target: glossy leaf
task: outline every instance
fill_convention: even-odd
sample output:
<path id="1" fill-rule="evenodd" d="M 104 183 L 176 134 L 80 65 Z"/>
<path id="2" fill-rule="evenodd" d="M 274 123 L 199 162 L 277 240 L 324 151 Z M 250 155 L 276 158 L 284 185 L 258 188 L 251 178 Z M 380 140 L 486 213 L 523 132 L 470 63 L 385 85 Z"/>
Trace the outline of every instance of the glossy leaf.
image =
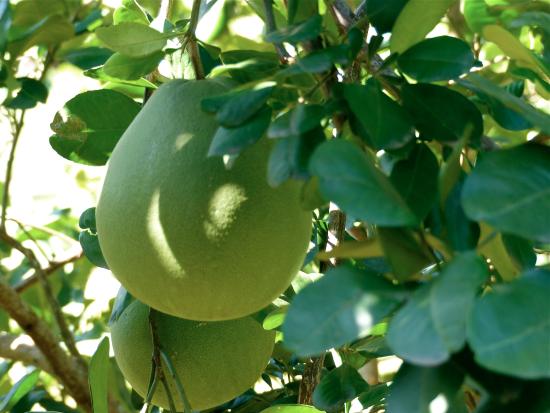
<path id="1" fill-rule="evenodd" d="M 108 49 L 100 47 L 86 47 L 83 48 L 71 50 L 64 54 L 63 58 L 81 69 L 85 70 L 100 66 L 106 62 L 108 58 L 112 56 L 113 52 Z"/>
<path id="2" fill-rule="evenodd" d="M 42 82 L 31 78 L 22 78 L 18 80 L 21 82 L 21 87 L 16 96 L 5 104 L 6 107 L 16 109 L 29 109 L 35 107 L 40 102 L 45 103 L 48 96 L 48 90 Z"/>
<path id="3" fill-rule="evenodd" d="M 101 249 L 97 235 L 87 231 L 82 231 L 79 235 L 79 242 L 83 250 L 85 255 L 88 259 L 91 262 L 96 266 L 108 269 L 109 268 L 102 253 Z"/>
<path id="4" fill-rule="evenodd" d="M 84 164 L 101 165 L 105 164 L 119 139 L 139 111 L 141 106 L 125 95 L 111 90 L 98 90 L 81 93 L 70 100 L 65 104 L 63 116 L 59 111 L 55 116 L 50 126 L 55 133 L 50 139 L 50 143 L 56 152 L 67 159 Z"/>
<path id="5" fill-rule="evenodd" d="M 40 370 L 34 370 L 24 376 L 13 385 L 7 394 L 3 396 L 0 400 L 0 412 L 2 413 L 10 411 L 16 403 L 34 388 L 38 381 L 40 373 Z"/>
<path id="6" fill-rule="evenodd" d="M 243 149 L 259 140 L 264 134 L 268 127 L 271 117 L 271 110 L 266 108 L 240 126 L 233 128 L 227 128 L 220 125 L 213 138 L 208 152 L 208 156 L 219 156 L 227 154 L 239 154 Z"/>
<path id="7" fill-rule="evenodd" d="M 334 200 L 345 212 L 374 224 L 389 226 L 413 226 L 419 221 L 392 185 L 389 180 L 359 148 L 350 142 L 342 141 L 328 141 L 319 146 L 310 160 L 310 172 L 319 177 L 321 193 L 328 199 Z"/>
<path id="8" fill-rule="evenodd" d="M 89 372 L 89 382 L 92 399 L 93 413 L 106 413 L 109 411 L 108 398 L 108 387 L 109 365 L 109 340 L 106 336 L 100 343 L 90 361 Z"/>
<path id="9" fill-rule="evenodd" d="M 489 80 L 477 74 L 470 74 L 466 79 L 462 79 L 457 82 L 475 92 L 481 92 L 497 100 L 506 107 L 517 112 L 534 125 L 540 128 L 545 132 L 550 133 L 550 117 L 545 113 L 533 107 L 522 99 L 517 97 L 503 89 Z"/>
<path id="10" fill-rule="evenodd" d="M 460 389 L 464 378 L 462 373 L 450 364 L 434 368 L 419 367 L 408 364 L 404 364 L 399 370 L 392 384 L 387 401 L 387 413 L 425 413 L 438 411 L 452 413 L 467 413 L 463 393 Z M 435 406 L 446 406 L 439 409 Z"/>
<path id="11" fill-rule="evenodd" d="M 321 410 L 329 412 L 334 412 L 341 408 L 343 404 L 352 400 L 359 396 L 359 394 L 367 390 L 369 386 L 357 371 L 357 370 L 346 364 L 344 364 L 339 367 L 329 372 L 323 376 L 314 391 L 312 400 L 315 407 Z"/>
<path id="12" fill-rule="evenodd" d="M 427 3 L 426 0 L 409 0 L 399 15 L 394 25 L 390 42 L 390 48 L 393 53 L 402 53 L 410 47 L 423 39 L 439 22 L 443 18 L 448 8 L 457 0 L 432 0 Z"/>
<path id="13" fill-rule="evenodd" d="M 472 311 L 468 327 L 468 341 L 474 352 L 476 361 L 486 368 L 505 374 L 526 379 L 550 378 L 550 354 L 548 347 L 550 332 L 550 307 L 547 300 L 550 295 L 550 274 L 547 270 L 537 269 L 526 273 L 520 278 L 510 283 L 495 285 L 492 290 L 477 300 Z"/>
<path id="14" fill-rule="evenodd" d="M 103 70 L 109 76 L 121 79 L 134 80 L 138 79 L 152 72 L 158 65 L 164 56 L 163 52 L 155 52 L 153 54 L 141 57 L 131 57 L 118 53 L 113 54 L 105 63 Z"/>
<path id="15" fill-rule="evenodd" d="M 443 142 L 455 142 L 469 136 L 469 142 L 474 144 L 478 143 L 483 131 L 483 123 L 481 114 L 474 104 L 461 94 L 442 86 L 421 84 L 403 86 L 402 92 L 403 104 L 412 116 L 423 139 L 431 139 Z"/>
<path id="16" fill-rule="evenodd" d="M 464 179 L 459 179 L 452 188 L 445 202 L 444 217 L 445 221 L 446 237 L 451 247 L 456 251 L 466 251 L 475 249 L 478 243 L 480 236 L 480 228 L 478 223 L 469 219 L 466 215 L 462 206 L 461 197 L 464 183 Z"/>
<path id="17" fill-rule="evenodd" d="M 271 32 L 266 35 L 266 41 L 273 43 L 289 42 L 293 44 L 313 39 L 317 37 L 320 33 L 322 28 L 322 16 L 316 14 L 306 20 L 297 24 L 293 25 Z"/>
<path id="18" fill-rule="evenodd" d="M 79 219 L 79 227 L 83 229 L 89 229 L 94 235 L 97 231 L 95 213 L 97 208 L 93 207 L 85 210 L 81 215 Z"/>
<path id="19" fill-rule="evenodd" d="M 475 298 L 481 286 L 487 279 L 489 274 L 487 266 L 483 259 L 473 252 L 468 252 L 456 256 L 446 266 L 434 282 L 430 292 L 431 312 L 435 327 L 447 348 L 451 352 L 456 352 L 464 346 L 466 339 L 466 324 L 469 313 L 474 303 Z"/>
<path id="20" fill-rule="evenodd" d="M 463 74 L 468 72 L 475 62 L 475 58 L 468 44 L 462 40 L 448 36 L 440 36 L 421 41 L 404 52 L 397 60 L 399 67 L 403 72 L 420 82 L 430 82 L 453 79 Z"/>
<path id="21" fill-rule="evenodd" d="M 275 119 L 271 124 L 268 130 L 268 136 L 271 138 L 279 138 L 301 134 L 309 131 L 314 128 L 319 126 L 321 120 L 325 115 L 325 108 L 320 105 L 309 104 L 309 105 L 299 103 L 297 106 Z"/>
<path id="22" fill-rule="evenodd" d="M 398 16 L 406 4 L 408 0 L 369 0 L 366 4 L 366 12 L 370 22 L 375 28 L 378 34 L 390 32 Z"/>
<path id="23" fill-rule="evenodd" d="M 177 36 L 180 33 L 161 33 L 147 25 L 133 22 L 124 22 L 114 26 L 98 28 L 95 32 L 98 38 L 109 48 L 124 55 L 131 57 L 143 57 L 160 51 L 164 48 L 167 39 Z"/>
<path id="24" fill-rule="evenodd" d="M 340 267 L 329 270 L 323 278 L 305 287 L 293 300 L 290 307 L 283 325 L 283 331 L 286 345 L 298 354 L 303 356 L 318 354 L 333 347 L 337 347 L 368 334 L 376 323 L 380 321 L 392 311 L 403 298 L 404 292 L 384 279 L 372 273 L 347 267 Z M 327 295 L 332 298 L 327 301 Z"/>
<path id="25" fill-rule="evenodd" d="M 413 137 L 412 131 L 413 123 L 407 113 L 401 106 L 386 95 L 377 81 L 370 79 L 366 85 L 349 84 L 343 85 L 343 94 L 350 108 L 368 134 L 371 142 L 373 143 L 375 149 L 393 149 L 401 147 L 411 140 Z"/>
<path id="26" fill-rule="evenodd" d="M 421 287 L 416 291 L 410 299 L 395 315 L 390 322 L 386 338 L 388 344 L 397 356 L 410 363 L 421 366 L 435 366 L 444 362 L 449 359 L 450 354 L 445 343 L 437 330 L 432 316 L 430 291 L 432 286 L 429 284 Z"/>
<path id="27" fill-rule="evenodd" d="M 530 239 L 535 239 L 550 242 L 550 221 L 546 219 L 550 206 L 550 148 L 541 145 L 527 144 L 508 149 L 491 152 L 483 155 L 470 176 L 466 180 L 462 195 L 462 203 L 467 216 L 474 220 L 485 221 L 500 231 L 507 232 Z"/>
<path id="28" fill-rule="evenodd" d="M 392 183 L 410 208 L 420 220 L 424 219 L 436 200 L 439 168 L 438 162 L 432 151 L 424 144 L 414 145 L 414 148 L 408 158 L 397 162 L 392 169 L 390 179 Z"/>

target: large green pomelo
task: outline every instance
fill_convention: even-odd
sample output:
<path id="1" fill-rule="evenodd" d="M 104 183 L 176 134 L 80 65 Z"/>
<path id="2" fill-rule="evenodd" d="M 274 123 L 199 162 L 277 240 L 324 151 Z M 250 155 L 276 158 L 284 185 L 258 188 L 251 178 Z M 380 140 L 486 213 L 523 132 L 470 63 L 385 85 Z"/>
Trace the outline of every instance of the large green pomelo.
<path id="1" fill-rule="evenodd" d="M 219 80 L 196 81 L 173 81 L 158 89 L 123 135 L 112 155 L 96 213 L 99 241 L 106 260 L 114 274 L 131 294 L 144 303 L 165 313 L 192 320 L 216 321 L 237 318 L 254 313 L 267 305 L 286 289 L 302 264 L 309 241 L 311 229 L 311 214 L 300 207 L 299 199 L 300 187 L 297 182 L 288 182 L 275 189 L 266 183 L 266 168 L 270 145 L 265 139 L 242 152 L 230 170 L 226 170 L 220 157 L 208 158 L 207 152 L 217 126 L 213 117 L 199 109 L 203 98 L 228 91 L 228 82 Z"/>
<path id="2" fill-rule="evenodd" d="M 240 395 L 254 384 L 266 367 L 273 349 L 275 337 L 274 332 L 264 330 L 257 320 L 251 317 L 217 322 L 204 322 L 185 320 L 157 312 L 155 321 L 161 347 L 168 355 L 178 375 L 193 410 L 204 410 L 224 403 Z M 142 397 L 146 396 L 151 372 L 153 347 L 149 323 L 149 308 L 138 301 L 133 301 L 111 326 L 112 343 L 116 360 L 125 378 Z M 170 408 L 164 387 L 159 383 L 151 402 L 166 409 Z M 179 397 L 175 383 L 172 379 L 168 378 L 171 391 L 179 411 L 183 411 L 183 404 Z"/>

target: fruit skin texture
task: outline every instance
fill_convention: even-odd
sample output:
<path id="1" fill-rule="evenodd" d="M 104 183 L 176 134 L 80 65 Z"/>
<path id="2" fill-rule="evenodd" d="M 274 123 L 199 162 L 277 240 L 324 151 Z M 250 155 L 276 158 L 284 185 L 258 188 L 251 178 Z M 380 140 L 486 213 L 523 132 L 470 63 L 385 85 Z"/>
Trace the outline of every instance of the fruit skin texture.
<path id="1" fill-rule="evenodd" d="M 300 186 L 297 182 L 288 182 L 275 189 L 267 185 L 266 174 L 270 143 L 264 139 L 246 149 L 237 159 L 231 170 L 226 170 L 220 157 L 207 158 L 207 152 L 218 125 L 213 117 L 199 109 L 202 98 L 228 92 L 230 82 L 217 79 L 194 81 L 173 81 L 159 88 L 126 131 L 113 152 L 96 213 L 99 241 L 108 266 L 125 288 L 137 299 L 162 312 L 192 320 L 215 321 L 237 318 L 254 313 L 267 305 L 283 292 L 301 267 L 310 238 L 311 228 L 311 213 L 303 210 L 299 204 Z"/>
<path id="2" fill-rule="evenodd" d="M 219 322 L 202 322 L 185 320 L 157 312 L 154 318 L 161 347 L 168 355 L 183 385 L 184 390 L 193 410 L 204 410 L 224 403 L 240 395 L 254 384 L 266 367 L 274 346 L 275 332 L 264 330 L 258 322 L 251 317 Z M 140 395 L 145 398 L 147 392 L 152 364 L 151 357 L 153 350 L 149 322 L 149 308 L 136 300 L 129 305 L 111 326 L 112 343 L 116 360 L 125 378 Z M 159 382 L 152 400 L 153 404 L 169 409 L 169 404 L 164 388 Z M 179 397 L 174 381 L 167 374 L 171 392 L 178 411 L 183 411 L 183 404 Z"/>

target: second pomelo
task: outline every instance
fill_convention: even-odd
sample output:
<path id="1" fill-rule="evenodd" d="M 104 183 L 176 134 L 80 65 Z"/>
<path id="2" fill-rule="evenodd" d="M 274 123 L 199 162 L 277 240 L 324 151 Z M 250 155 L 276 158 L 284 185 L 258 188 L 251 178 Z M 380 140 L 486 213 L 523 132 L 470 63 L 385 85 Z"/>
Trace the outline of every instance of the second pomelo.
<path id="1" fill-rule="evenodd" d="M 163 314 L 158 312 L 154 317 L 156 330 L 160 347 L 168 356 L 183 386 L 187 398 L 194 410 L 204 410 L 224 403 L 240 395 L 254 384 L 266 367 L 273 349 L 275 337 L 275 332 L 264 330 L 257 320 L 251 317 L 219 322 L 201 322 L 186 320 Z M 142 397 L 146 397 L 151 375 L 153 346 L 149 318 L 149 308 L 137 300 L 128 305 L 111 325 L 111 337 L 116 360 L 125 378 Z M 152 399 L 153 404 L 169 409 L 168 397 L 162 385 L 158 383 Z M 179 396 L 175 381 L 167 374 L 169 387 L 178 411 L 183 411 L 183 403 Z M 120 293 L 117 302 L 121 299 Z"/>
<path id="2" fill-rule="evenodd" d="M 197 81 L 173 81 L 159 88 L 126 131 L 113 152 L 97 209 L 97 226 L 100 245 L 109 267 L 127 290 L 142 302 L 165 313 L 192 320 L 227 320 L 254 313 L 267 305 L 286 289 L 303 262 L 311 231 L 311 214 L 300 207 L 300 184 L 289 181 L 276 189 L 266 183 L 266 167 L 271 145 L 264 139 L 242 152 L 232 168 L 227 171 L 220 157 L 208 158 L 207 153 L 217 126 L 215 118 L 201 110 L 200 103 L 203 98 L 221 94 L 229 90 L 228 81 L 214 79 Z"/>

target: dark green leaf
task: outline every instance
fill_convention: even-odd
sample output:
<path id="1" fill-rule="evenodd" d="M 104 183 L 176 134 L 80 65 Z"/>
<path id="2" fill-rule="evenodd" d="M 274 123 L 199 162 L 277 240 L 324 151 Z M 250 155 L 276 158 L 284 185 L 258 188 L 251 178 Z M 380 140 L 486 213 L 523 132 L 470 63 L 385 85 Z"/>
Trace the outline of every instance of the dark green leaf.
<path id="1" fill-rule="evenodd" d="M 271 32 L 266 35 L 266 41 L 273 43 L 289 42 L 293 44 L 313 39 L 317 37 L 320 33 L 322 28 L 322 17 L 316 13 L 315 15 L 300 23 L 293 25 Z"/>
<path id="2" fill-rule="evenodd" d="M 415 124 L 423 139 L 431 139 L 443 142 L 456 142 L 467 136 L 471 144 L 478 145 L 483 129 L 483 123 L 481 114 L 474 104 L 461 94 L 442 86 L 427 84 L 404 85 L 402 92 L 403 104 L 415 120 Z"/>
<path id="3" fill-rule="evenodd" d="M 517 97 L 498 86 L 489 80 L 476 74 L 470 74 L 466 79 L 462 79 L 457 82 L 477 93 L 480 92 L 495 99 L 508 108 L 518 113 L 528 121 L 537 127 L 541 128 L 545 133 L 550 133 L 550 116 L 543 112 L 533 107 L 522 99 Z"/>
<path id="4" fill-rule="evenodd" d="M 347 267 L 339 267 L 328 271 L 326 275 L 318 281 L 305 287 L 292 301 L 283 326 L 285 345 L 292 349 L 299 355 L 312 355 L 321 353 L 333 347 L 338 347 L 346 343 L 367 335 L 375 324 L 380 321 L 397 306 L 404 296 L 404 292 L 384 279 L 374 274 Z"/>
<path id="5" fill-rule="evenodd" d="M 66 116 L 62 116 L 58 111 L 50 127 L 56 134 L 50 138 L 50 145 L 62 156 L 76 162 L 95 165 L 101 165 L 105 164 L 119 139 L 140 109 L 140 105 L 125 95 L 111 90 L 95 90 L 80 94 L 67 102 L 64 109 Z"/>
<path id="6" fill-rule="evenodd" d="M 437 159 L 430 149 L 425 144 L 415 145 L 408 158 L 397 162 L 392 169 L 390 179 L 392 183 L 410 208 L 420 220 L 424 219 L 432 207 L 437 197 L 437 190 L 439 167 Z"/>
<path id="7" fill-rule="evenodd" d="M 105 48 L 97 47 L 84 47 L 86 48 L 75 49 L 70 51 L 63 55 L 64 59 L 81 69 L 85 70 L 100 66 L 104 64 L 107 60 L 113 53 L 113 52 Z"/>
<path id="8" fill-rule="evenodd" d="M 160 52 L 156 52 L 150 55 L 139 57 L 131 57 L 118 53 L 113 54 L 105 63 L 103 70 L 109 76 L 121 79 L 132 80 L 138 79 L 148 74 L 153 71 L 164 57 L 164 53 Z"/>
<path id="9" fill-rule="evenodd" d="M 75 32 L 77 34 L 81 34 L 87 31 L 90 26 L 99 21 L 102 17 L 102 10 L 98 7 L 93 9 L 82 19 L 78 21 L 74 24 Z"/>
<path id="10" fill-rule="evenodd" d="M 313 15 L 318 14 L 319 9 L 318 6 L 318 1 L 314 0 L 288 0 L 288 20 L 289 24 L 293 24 L 298 22 L 303 21 Z"/>
<path id="11" fill-rule="evenodd" d="M 486 94 L 479 91 L 477 94 L 488 107 L 490 114 L 497 123 L 505 129 L 517 131 L 527 129 L 532 127 L 532 124 L 523 117 L 521 113 L 507 107 L 498 100 Z"/>
<path id="12" fill-rule="evenodd" d="M 109 324 L 116 322 L 129 305 L 134 301 L 134 297 L 123 287 L 120 287 L 114 302 L 113 307 L 109 321 Z"/>
<path id="13" fill-rule="evenodd" d="M 420 244 L 409 229 L 403 228 L 390 228 L 378 227 L 378 234 L 380 243 L 384 252 L 384 256 L 391 267 L 394 276 L 397 280 L 402 281 L 406 280 L 428 266 L 432 263 L 428 250 Z"/>
<path id="14" fill-rule="evenodd" d="M 108 266 L 102 253 L 97 235 L 91 233 L 87 231 L 82 231 L 79 236 L 79 241 L 84 253 L 89 260 L 96 266 L 108 269 Z"/>
<path id="15" fill-rule="evenodd" d="M 387 396 L 390 387 L 386 383 L 382 383 L 371 387 L 365 392 L 360 395 L 358 399 L 363 408 L 366 409 L 371 406 L 382 405 Z"/>
<path id="16" fill-rule="evenodd" d="M 378 34 L 382 34 L 391 31 L 392 28 L 398 16 L 407 2 L 409 0 L 370 0 L 366 2 L 366 11 L 370 22 L 375 28 Z"/>
<path id="17" fill-rule="evenodd" d="M 79 227 L 83 229 L 88 229 L 93 233 L 95 234 L 97 232 L 95 212 L 97 208 L 93 207 L 85 210 L 81 215 L 79 221 Z"/>
<path id="18" fill-rule="evenodd" d="M 525 270 L 535 267 L 537 258 L 537 256 L 533 249 L 533 244 L 529 241 L 523 238 L 510 234 L 502 234 L 502 241 L 508 253 L 516 265 L 516 266 Z"/>
<path id="19" fill-rule="evenodd" d="M 21 83 L 21 88 L 15 97 L 4 106 L 16 109 L 29 109 L 35 107 L 40 102 L 45 103 L 48 96 L 48 90 L 44 84 L 37 80 L 29 78 L 18 79 Z"/>
<path id="20" fill-rule="evenodd" d="M 431 284 L 422 286 L 418 289 L 404 307 L 400 309 L 390 322 L 386 338 L 388 344 L 396 355 L 408 362 L 423 366 L 434 366 L 442 363 L 449 359 L 450 354 L 436 328 L 431 312 L 431 301 L 430 296 Z"/>
<path id="21" fill-rule="evenodd" d="M 268 130 L 268 136 L 271 138 L 282 138 L 290 136 L 297 135 L 307 132 L 316 127 L 319 126 L 321 120 L 325 115 L 325 108 L 320 105 L 299 103 L 292 109 L 275 119 L 271 124 Z"/>
<path id="22" fill-rule="evenodd" d="M 505 374 L 525 379 L 550 378 L 550 353 L 548 349 L 550 333 L 550 306 L 548 300 L 550 296 L 550 272 L 540 269 L 536 269 L 524 274 L 518 279 L 510 283 L 496 285 L 492 290 L 477 300 L 471 313 L 468 328 L 468 341 L 474 352 L 476 361 L 486 368 Z"/>
<path id="23" fill-rule="evenodd" d="M 344 364 L 339 367 L 331 371 L 324 375 L 319 383 L 316 387 L 313 394 L 313 405 L 317 408 L 324 411 L 331 412 L 337 411 L 342 408 L 343 404 L 352 400 L 359 396 L 359 394 L 367 390 L 369 386 L 356 370 L 347 364 Z"/>
<path id="24" fill-rule="evenodd" d="M 310 172 L 319 177 L 321 192 L 326 198 L 334 201 L 346 212 L 358 218 L 363 219 L 373 224 L 388 226 L 415 226 L 419 221 L 392 185 L 387 177 L 375 166 L 373 161 L 355 145 L 347 141 L 333 140 L 321 144 L 312 155 L 310 162 Z"/>
<path id="25" fill-rule="evenodd" d="M 92 404 L 94 413 L 105 413 L 109 412 L 108 395 L 109 356 L 109 340 L 106 336 L 100 343 L 90 361 L 89 372 L 89 380 L 90 390 L 92 397 Z"/>
<path id="26" fill-rule="evenodd" d="M 165 45 L 167 39 L 178 36 L 181 33 L 161 33 L 147 25 L 133 22 L 124 22 L 114 26 L 98 28 L 95 32 L 97 36 L 106 46 L 115 51 L 130 57 L 143 57 L 161 51 Z"/>
<path id="27" fill-rule="evenodd" d="M 431 412 L 464 413 L 468 412 L 463 400 L 463 393 L 460 389 L 464 378 L 462 373 L 449 364 L 434 368 L 419 367 L 408 364 L 404 364 L 399 370 L 390 389 L 389 395 L 387 399 L 387 413 L 424 413 Z M 462 404 L 460 401 L 458 395 L 462 396 Z"/>
<path id="28" fill-rule="evenodd" d="M 220 126 L 217 130 L 212 141 L 208 152 L 208 156 L 221 156 L 227 154 L 239 154 L 243 149 L 259 140 L 263 136 L 269 125 L 271 118 L 271 109 L 266 108 L 250 119 L 242 125 L 234 128 L 227 128 Z"/>
<path id="29" fill-rule="evenodd" d="M 343 44 L 315 51 L 314 51 L 303 57 L 298 59 L 295 63 L 287 67 L 286 69 L 279 72 L 278 76 L 282 78 L 298 74 L 307 73 L 321 73 L 330 70 L 334 64 L 338 64 L 345 65 L 349 63 L 350 59 L 350 50 L 348 46 Z"/>
<path id="30" fill-rule="evenodd" d="M 230 128 L 241 125 L 261 110 L 273 92 L 276 85 L 274 82 L 264 82 L 257 85 L 252 89 L 234 92 L 211 99 L 204 99 L 203 108 L 207 109 L 215 102 L 221 102 L 221 106 L 216 111 L 216 119 L 222 126 Z"/>
<path id="31" fill-rule="evenodd" d="M 462 40 L 448 36 L 440 36 L 421 41 L 400 55 L 397 61 L 400 69 L 405 73 L 420 82 L 430 82 L 453 79 L 469 71 L 475 62 L 474 56 L 468 44 Z"/>
<path id="32" fill-rule="evenodd" d="M 461 201 L 461 196 L 464 183 L 464 179 L 460 179 L 452 188 L 445 202 L 445 206 L 444 215 L 445 221 L 446 237 L 452 247 L 456 251 L 465 251 L 475 249 L 478 243 L 480 235 L 480 228 L 477 222 L 469 220 L 463 209 Z"/>
<path id="33" fill-rule="evenodd" d="M 40 370 L 35 370 L 24 376 L 13 385 L 7 394 L 3 396 L 0 400 L 0 412 L 2 413 L 7 412 L 24 396 L 33 389 L 38 381 L 40 373 Z"/>
<path id="34" fill-rule="evenodd" d="M 390 45 L 392 53 L 402 53 L 410 47 L 420 41 L 438 24 L 445 14 L 447 10 L 456 0 L 430 0 L 428 6 L 425 0 L 409 0 L 399 15 L 393 27 Z"/>
<path id="35" fill-rule="evenodd" d="M 550 209 L 550 148 L 541 145 L 527 144 L 508 149 L 491 152 L 483 155 L 471 174 L 466 180 L 462 195 L 462 203 L 467 216 L 473 220 L 484 221 L 502 232 L 507 232 L 531 239 L 540 240 L 546 242 L 550 242 L 550 221 L 546 218 Z"/>
<path id="36" fill-rule="evenodd" d="M 379 82 L 371 78 L 366 85 L 346 84 L 343 87 L 344 96 L 348 103 L 352 111 L 368 134 L 371 141 L 375 149 L 395 149 L 403 146 L 413 138 L 413 123 L 405 110 L 397 103 L 390 98 L 383 92 Z"/>
<path id="37" fill-rule="evenodd" d="M 466 339 L 466 324 L 469 313 L 474 303 L 475 298 L 481 286 L 489 276 L 487 266 L 483 259 L 473 252 L 468 252 L 456 256 L 445 267 L 432 286 L 430 298 L 431 302 L 431 312 L 435 327 L 447 348 L 451 352 L 456 352 L 464 346 Z"/>
<path id="38" fill-rule="evenodd" d="M 300 179 L 306 179 L 309 177 L 308 166 L 309 160 L 316 147 L 324 141 L 325 137 L 322 129 L 318 128 L 302 135 L 294 136 L 278 140 L 272 150 L 268 162 L 268 181 L 271 186 L 277 187 L 289 178 Z"/>

